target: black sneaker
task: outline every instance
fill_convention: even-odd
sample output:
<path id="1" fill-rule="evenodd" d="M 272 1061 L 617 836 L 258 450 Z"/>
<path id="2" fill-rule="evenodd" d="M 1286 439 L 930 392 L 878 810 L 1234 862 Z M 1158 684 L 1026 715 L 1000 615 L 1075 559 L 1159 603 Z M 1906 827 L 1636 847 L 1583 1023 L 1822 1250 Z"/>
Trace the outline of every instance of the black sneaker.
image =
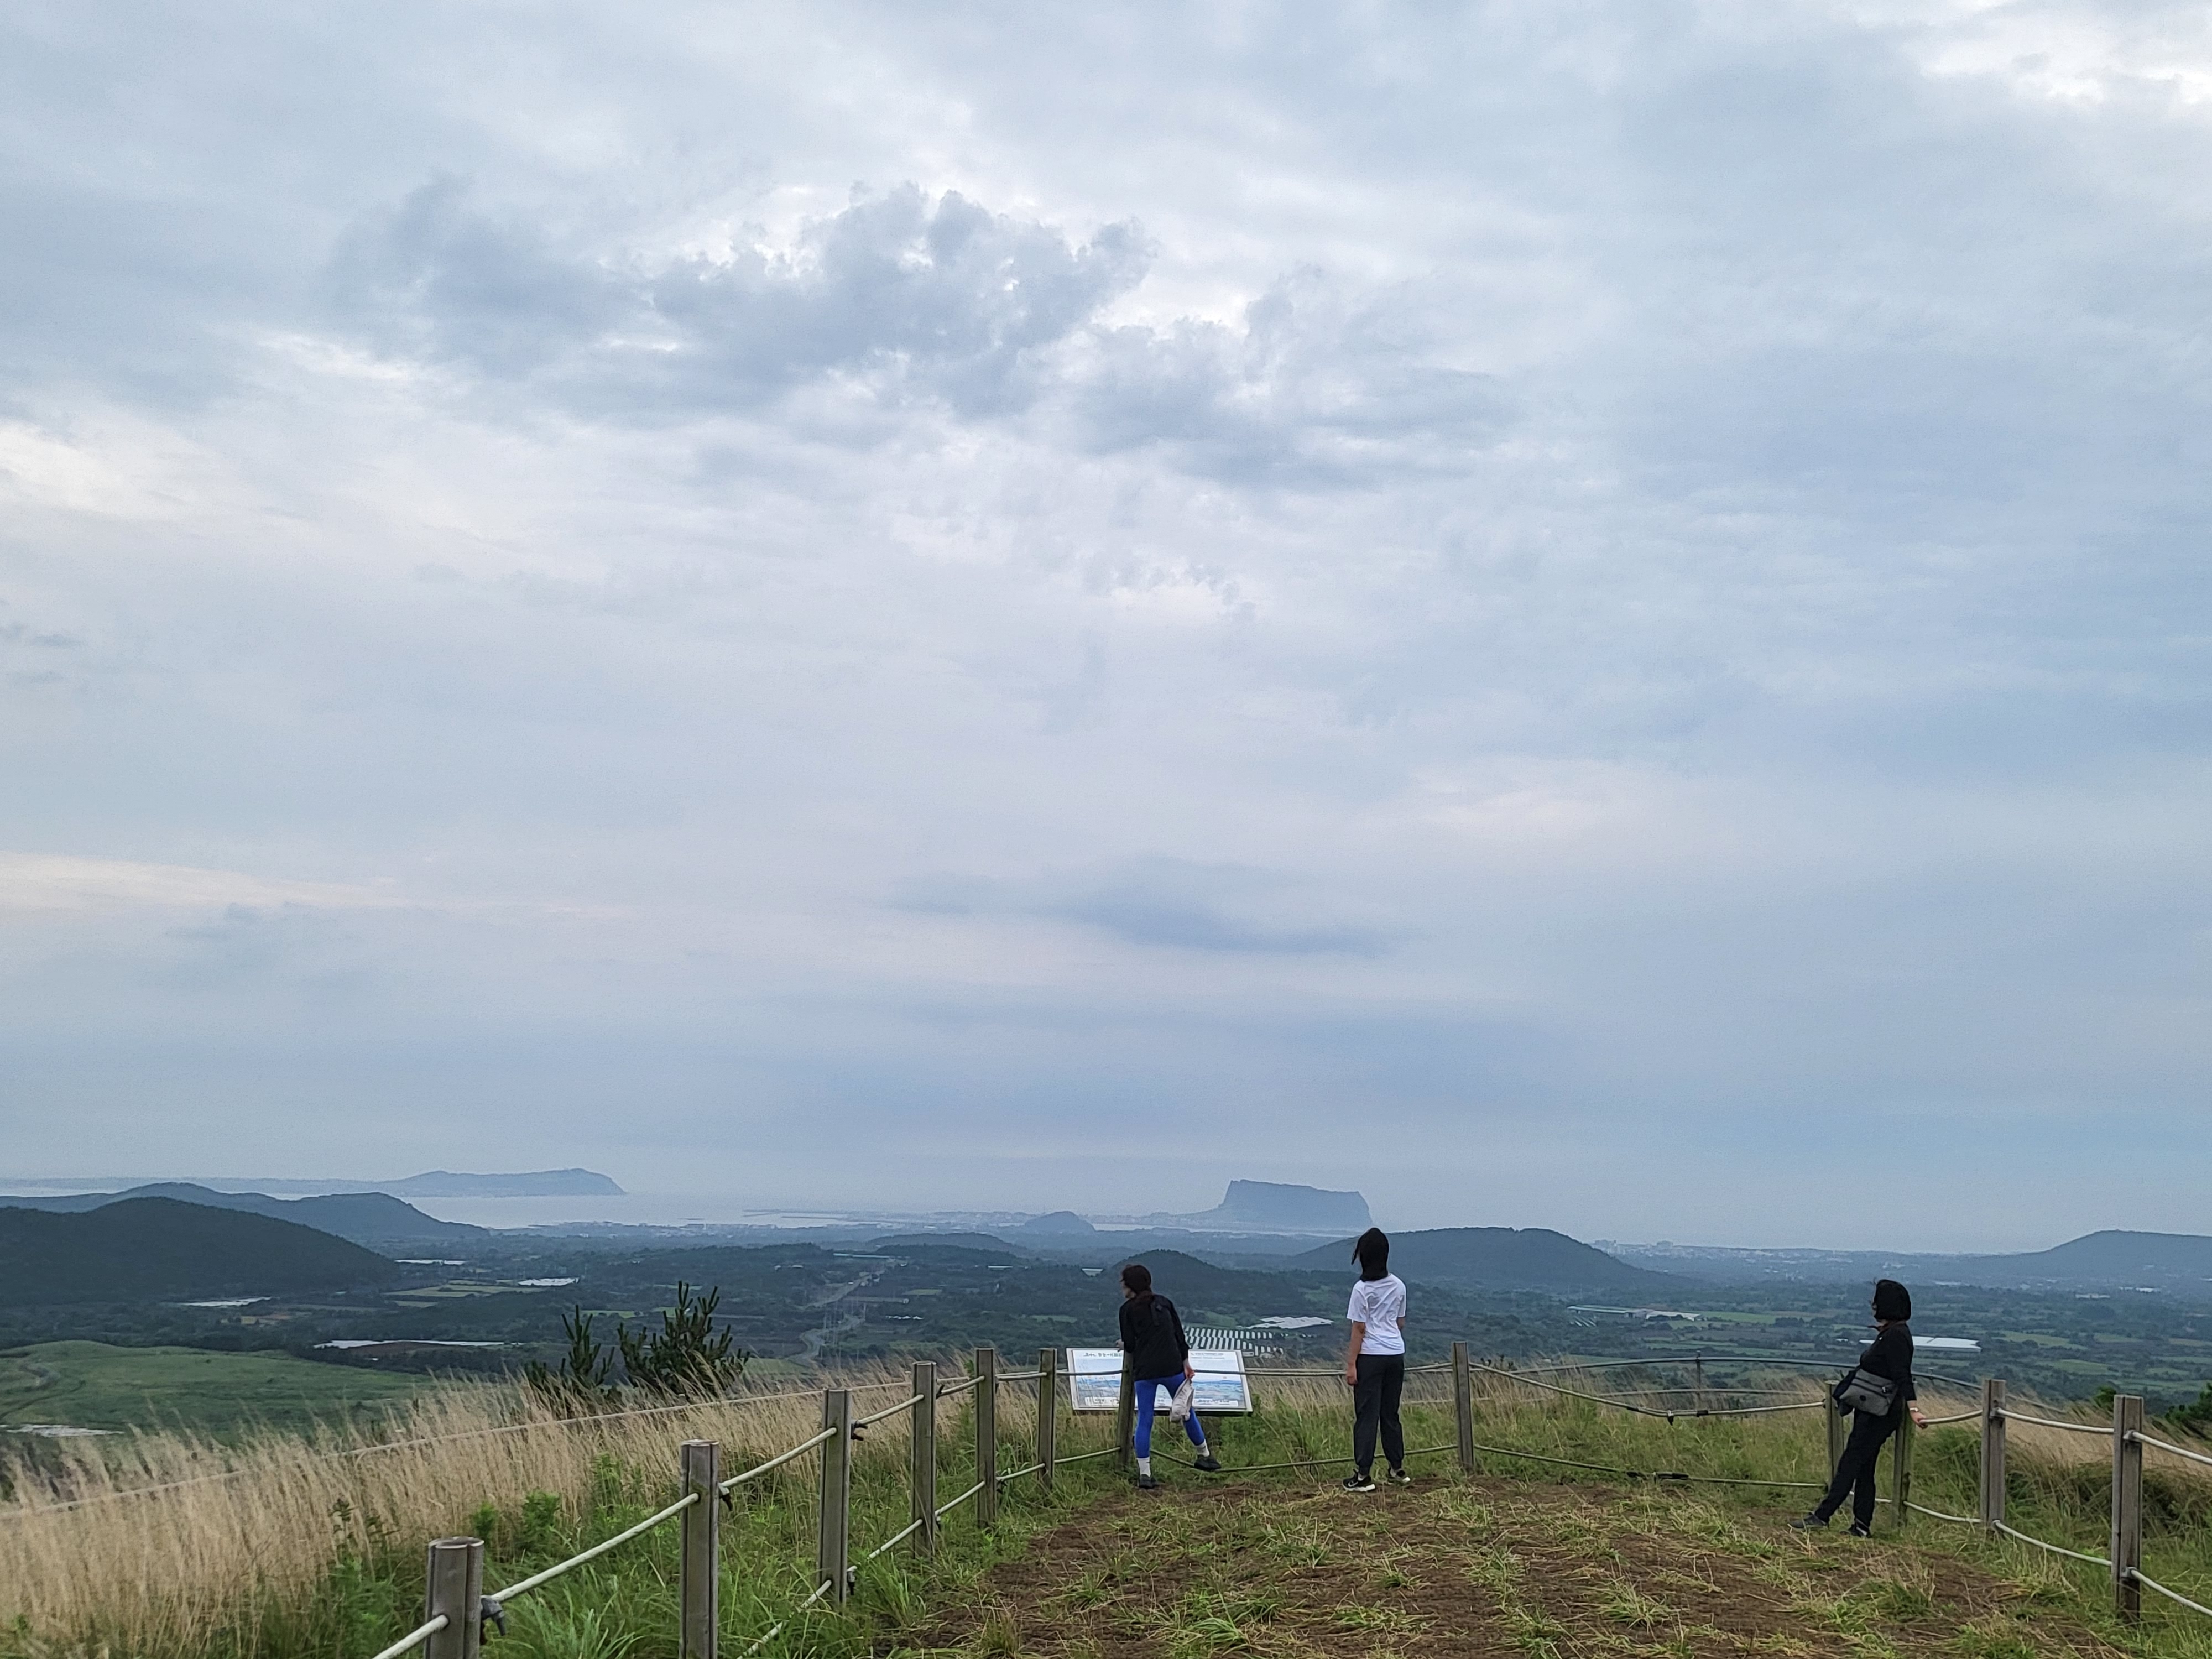
<path id="1" fill-rule="evenodd" d="M 1391 1468 L 1388 1474 L 1387 1478 L 1390 1484 L 1401 1486 L 1410 1486 L 1413 1483 L 1413 1478 L 1408 1472 L 1401 1468 Z"/>
<path id="2" fill-rule="evenodd" d="M 1808 1513 L 1792 1521 L 1789 1524 L 1793 1530 L 1824 1530 L 1828 1522 L 1816 1514 Z"/>
<path id="3" fill-rule="evenodd" d="M 1155 1476 L 1148 1473 L 1141 1473 L 1137 1476 L 1135 1485 L 1139 1490 L 1152 1490 L 1157 1488 L 1158 1483 Z"/>
<path id="4" fill-rule="evenodd" d="M 1197 1471 L 1207 1473 L 1217 1473 L 1221 1471 L 1222 1466 L 1210 1453 L 1203 1453 L 1194 1460 L 1192 1467 Z"/>
<path id="5" fill-rule="evenodd" d="M 1349 1492 L 1362 1493 L 1372 1492 L 1377 1490 L 1376 1483 L 1367 1474 L 1355 1474 L 1342 1483 L 1342 1489 Z"/>
<path id="6" fill-rule="evenodd" d="M 1847 1536 L 1860 1539 L 1870 1539 L 1872 1535 L 1871 1528 L 1854 1522 L 1847 1530 Z"/>

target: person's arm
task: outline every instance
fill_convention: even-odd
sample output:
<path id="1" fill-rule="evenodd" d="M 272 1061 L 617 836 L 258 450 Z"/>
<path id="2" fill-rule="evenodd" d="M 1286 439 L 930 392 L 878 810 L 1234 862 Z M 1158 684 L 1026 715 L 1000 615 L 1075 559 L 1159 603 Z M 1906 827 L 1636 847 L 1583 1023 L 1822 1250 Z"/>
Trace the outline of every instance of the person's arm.
<path id="1" fill-rule="evenodd" d="M 1357 1361 L 1364 1343 L 1366 1329 L 1364 1322 L 1355 1320 L 1351 1322 L 1351 1332 L 1345 1367 L 1346 1380 L 1349 1385 L 1356 1386 L 1358 1379 Z"/>
<path id="2" fill-rule="evenodd" d="M 1182 1356 L 1182 1372 L 1186 1379 L 1194 1382 L 1195 1373 L 1191 1363 L 1189 1346 L 1178 1312 L 1170 1302 L 1169 1305 L 1177 1345 Z"/>

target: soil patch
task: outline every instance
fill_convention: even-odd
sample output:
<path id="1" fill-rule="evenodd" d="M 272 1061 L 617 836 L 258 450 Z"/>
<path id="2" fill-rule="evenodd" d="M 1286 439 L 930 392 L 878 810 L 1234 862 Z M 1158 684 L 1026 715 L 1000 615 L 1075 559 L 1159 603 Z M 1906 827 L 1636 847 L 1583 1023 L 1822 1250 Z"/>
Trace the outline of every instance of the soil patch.
<path id="1" fill-rule="evenodd" d="M 1184 1478 L 1155 1492 L 1122 1494 L 1032 1540 L 1024 1557 L 993 1569 L 969 1603 L 938 1615 L 919 1644 L 988 1655 L 1033 1654 L 1062 1659 L 1216 1659 L 1216 1656 L 1511 1656 L 1536 1659 L 1621 1655 L 1945 1656 L 1947 1659 L 2119 1659 L 2118 1651 L 2030 1592 L 1942 1553 L 1786 1529 L 1787 1510 L 1753 1514 L 1674 1489 L 1539 1486 L 1486 1478 L 1434 1480 L 1370 1494 Z"/>

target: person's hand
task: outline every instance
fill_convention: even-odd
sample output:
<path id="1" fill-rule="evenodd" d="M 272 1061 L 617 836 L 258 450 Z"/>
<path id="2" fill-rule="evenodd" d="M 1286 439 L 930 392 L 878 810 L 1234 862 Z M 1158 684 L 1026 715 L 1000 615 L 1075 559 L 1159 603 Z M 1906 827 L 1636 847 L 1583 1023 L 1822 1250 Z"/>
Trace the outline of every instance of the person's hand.
<path id="1" fill-rule="evenodd" d="M 1923 1430 L 1928 1426 L 1927 1420 L 1920 1409 L 1915 1406 L 1909 1408 L 1910 1414 L 1916 1426 Z"/>
<path id="2" fill-rule="evenodd" d="M 1356 1388 L 1358 1378 L 1356 1363 L 1347 1363 L 1345 1372 L 1345 1379 L 1348 1386 Z"/>
<path id="3" fill-rule="evenodd" d="M 1183 1372 L 1186 1380 L 1191 1382 L 1194 1384 L 1195 1376 L 1194 1367 L 1187 1359 Z"/>

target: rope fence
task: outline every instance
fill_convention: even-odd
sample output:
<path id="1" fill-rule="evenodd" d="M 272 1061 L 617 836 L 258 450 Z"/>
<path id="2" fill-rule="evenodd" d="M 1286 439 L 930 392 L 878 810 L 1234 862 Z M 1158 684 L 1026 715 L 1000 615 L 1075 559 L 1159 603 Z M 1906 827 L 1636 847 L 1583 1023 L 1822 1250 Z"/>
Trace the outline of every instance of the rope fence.
<path id="1" fill-rule="evenodd" d="M 680 1659 L 714 1659 L 719 1651 L 720 1513 L 737 1488 L 815 1452 L 819 1464 L 814 1589 L 743 1652 L 751 1656 L 817 1606 L 841 1607 L 857 1589 L 860 1568 L 907 1544 L 922 1559 L 933 1554 L 945 1519 L 966 1507 L 979 1530 L 994 1528 L 1004 1489 L 1028 1480 L 1048 1497 L 1056 1469 L 1103 1457 L 1130 1458 L 1136 1382 L 1124 1361 L 1113 1444 L 1062 1456 L 1058 1451 L 1060 1364 L 1058 1350 L 1041 1350 L 1035 1369 L 1001 1372 L 996 1349 L 977 1348 L 969 1376 L 940 1382 L 934 1361 L 915 1364 L 910 1382 L 866 1384 L 866 1391 L 903 1389 L 896 1403 L 856 1417 L 850 1388 L 822 1390 L 823 1429 L 794 1445 L 730 1478 L 720 1478 L 717 1442 L 687 1440 L 679 1448 L 680 1497 L 612 1536 L 489 1595 L 481 1590 L 484 1544 L 475 1538 L 438 1539 L 428 1546 L 425 1621 L 374 1658 L 395 1659 L 420 1649 L 424 1659 L 478 1659 L 487 1622 L 501 1622 L 505 1605 L 674 1522 L 681 1532 Z M 2186 1610 L 2212 1616 L 2204 1605 L 2142 1574 L 2142 1464 L 2145 1448 L 2212 1467 L 2212 1456 L 2144 1433 L 2141 1397 L 2118 1396 L 2111 1429 L 2008 1409 L 2002 1380 L 1985 1379 L 1979 1409 L 1924 1419 L 1923 1428 L 1978 1422 L 1980 1435 L 1979 1515 L 1958 1515 L 1912 1501 L 1912 1419 L 1895 1435 L 1892 1492 L 1883 1497 L 1901 1524 L 1911 1515 L 1981 1531 L 2106 1571 L 2121 1616 L 2137 1619 L 2144 1589 Z M 1783 1411 L 1821 1410 L 1826 1417 L 1831 1474 L 1843 1453 L 1845 1413 L 1826 1399 L 1763 1406 L 1670 1409 L 1542 1380 L 1577 1367 L 1512 1368 L 1474 1361 L 1465 1342 L 1454 1342 L 1449 1362 L 1408 1368 L 1412 1373 L 1450 1376 L 1455 1441 L 1407 1450 L 1405 1458 L 1455 1455 L 1463 1472 L 1476 1472 L 1480 1457 L 1578 1470 L 1626 1480 L 1778 1490 L 1825 1491 L 1827 1483 L 1627 1468 L 1476 1441 L 1474 1382 L 1480 1376 L 1639 1416 L 1659 1419 L 1747 1417 Z M 2094 1555 L 2019 1531 L 2005 1520 L 2007 1429 L 2010 1424 L 2109 1437 L 2113 1449 L 2112 1554 Z M 904 1414 L 909 1422 L 908 1521 L 855 1559 L 850 1544 L 854 1450 L 866 1428 Z M 937 1502 L 939 1403 L 972 1395 L 974 1481 L 946 1503 Z M 1004 1473 L 999 1468 L 998 1398 L 1004 1386 L 1035 1385 L 1034 1460 Z M 1343 1464 L 1344 1455 L 1224 1467 L 1218 1474 L 1235 1477 Z M 1341 1380 L 1340 1369 L 1255 1367 L 1246 1376 Z M 1701 1358 L 1694 1388 L 1654 1389 L 1653 1396 L 1732 1393 L 1706 1387 Z M 1164 1450 L 1155 1455 L 1186 1468 L 1195 1464 Z"/>

